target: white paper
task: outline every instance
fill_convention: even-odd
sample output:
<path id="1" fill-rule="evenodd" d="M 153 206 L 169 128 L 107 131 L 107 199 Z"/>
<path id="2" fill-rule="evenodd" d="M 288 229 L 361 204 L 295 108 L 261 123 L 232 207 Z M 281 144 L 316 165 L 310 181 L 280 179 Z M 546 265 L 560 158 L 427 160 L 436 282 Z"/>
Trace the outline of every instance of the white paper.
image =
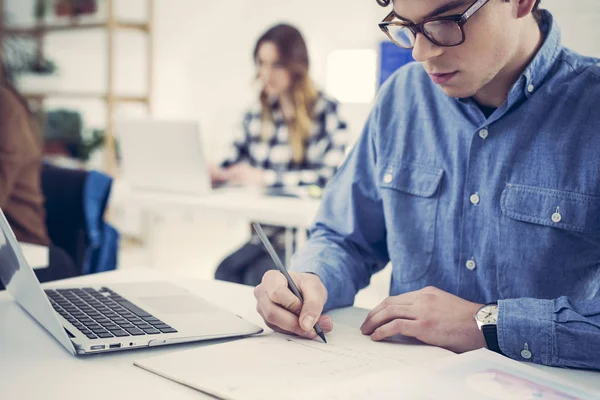
<path id="1" fill-rule="evenodd" d="M 600 394 L 592 390 L 554 375 L 550 372 L 544 372 L 487 350 L 479 350 L 443 359 L 434 363 L 402 369 L 383 371 L 355 379 L 323 385 L 297 397 L 298 400 L 317 397 L 323 400 L 348 400 L 369 399 L 388 400 L 400 398 L 410 400 L 457 399 L 468 400 L 600 400 Z"/>
<path id="2" fill-rule="evenodd" d="M 439 348 L 428 346 L 411 339 L 397 341 L 393 343 L 376 343 L 356 329 L 337 324 L 334 331 L 327 335 L 327 345 L 317 340 L 311 341 L 301 338 L 274 333 L 172 354 L 136 361 L 135 365 L 185 385 L 224 399 L 283 399 L 294 398 L 304 391 L 329 383 L 354 379 L 371 373 L 414 364 L 426 360 L 436 360 L 455 354 Z"/>

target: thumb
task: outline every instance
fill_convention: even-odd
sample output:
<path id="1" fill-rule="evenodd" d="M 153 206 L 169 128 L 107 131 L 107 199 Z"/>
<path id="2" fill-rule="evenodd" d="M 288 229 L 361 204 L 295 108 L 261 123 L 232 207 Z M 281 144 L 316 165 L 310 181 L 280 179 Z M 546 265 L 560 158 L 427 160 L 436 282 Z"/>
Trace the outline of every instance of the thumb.
<path id="1" fill-rule="evenodd" d="M 318 277 L 314 276 L 311 276 L 306 279 L 301 279 L 301 285 L 299 288 L 302 293 L 304 301 L 299 317 L 300 327 L 306 331 L 311 331 L 321 315 L 326 301 L 326 289 Z"/>

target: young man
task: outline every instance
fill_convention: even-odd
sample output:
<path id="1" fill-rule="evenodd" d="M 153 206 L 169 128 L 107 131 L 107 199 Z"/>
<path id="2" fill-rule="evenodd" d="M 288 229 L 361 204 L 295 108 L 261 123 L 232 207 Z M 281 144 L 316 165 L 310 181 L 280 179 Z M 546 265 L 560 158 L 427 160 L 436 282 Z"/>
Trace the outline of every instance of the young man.
<path id="1" fill-rule="evenodd" d="M 391 261 L 393 268 L 391 296 L 370 312 L 360 330 L 377 341 L 399 333 L 413 337 L 460 353 L 486 346 L 515 359 L 556 366 L 600 369 L 600 135 L 600 120 L 596 105 L 600 95 L 600 67 L 597 60 L 580 56 L 560 46 L 560 33 L 550 13 L 537 9 L 540 0 L 393 0 L 393 13 L 380 25 L 398 45 L 412 49 L 417 62 L 399 70 L 382 89 L 361 137 L 328 189 L 308 243 L 293 259 L 293 276 L 305 299 L 303 307 L 288 289 L 282 274 L 270 271 L 256 290 L 259 311 L 272 328 L 314 338 L 313 324 L 318 321 L 325 332 L 333 329 L 330 318 L 321 314 L 324 309 L 351 305 L 357 291 L 369 284 L 370 276 Z"/>

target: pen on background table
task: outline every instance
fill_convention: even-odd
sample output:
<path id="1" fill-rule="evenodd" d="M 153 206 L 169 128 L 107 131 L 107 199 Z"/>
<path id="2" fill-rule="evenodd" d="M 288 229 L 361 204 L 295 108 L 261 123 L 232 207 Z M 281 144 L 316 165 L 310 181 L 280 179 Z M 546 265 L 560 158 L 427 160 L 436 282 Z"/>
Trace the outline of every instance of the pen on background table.
<path id="1" fill-rule="evenodd" d="M 280 271 L 286 278 L 289 286 L 292 291 L 300 300 L 302 302 L 304 301 L 302 296 L 296 285 L 286 269 L 282 263 L 279 257 L 261 227 L 259 223 L 253 223 L 253 226 L 259 237 L 276 265 Z M 314 326 L 316 332 L 323 341 L 325 343 L 327 343 L 325 336 L 317 321 Z"/>

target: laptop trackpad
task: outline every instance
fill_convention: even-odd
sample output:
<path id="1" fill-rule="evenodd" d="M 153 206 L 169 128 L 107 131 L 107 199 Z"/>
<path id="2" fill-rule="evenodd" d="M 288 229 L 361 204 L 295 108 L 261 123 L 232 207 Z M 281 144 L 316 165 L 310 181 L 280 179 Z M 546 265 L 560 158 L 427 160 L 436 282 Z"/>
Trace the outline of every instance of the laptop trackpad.
<path id="1" fill-rule="evenodd" d="M 204 313 L 214 311 L 214 306 L 193 295 L 176 295 L 172 296 L 146 297 L 140 297 L 139 300 L 145 304 L 146 304 L 162 314 L 177 314 Z"/>

